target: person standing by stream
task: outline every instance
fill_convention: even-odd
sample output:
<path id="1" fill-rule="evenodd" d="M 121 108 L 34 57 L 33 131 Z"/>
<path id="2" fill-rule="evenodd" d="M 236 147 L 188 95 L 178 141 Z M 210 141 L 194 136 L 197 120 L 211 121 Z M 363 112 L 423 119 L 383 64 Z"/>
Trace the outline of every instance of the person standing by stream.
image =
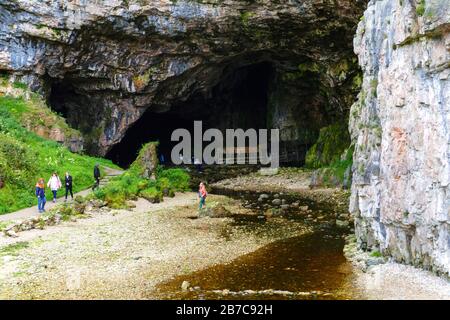
<path id="1" fill-rule="evenodd" d="M 73 201 L 73 179 L 69 172 L 66 172 L 65 177 L 65 201 L 67 201 L 68 195 L 70 191 L 71 198 Z"/>
<path id="2" fill-rule="evenodd" d="M 53 173 L 49 180 L 47 185 L 51 190 L 53 194 L 53 203 L 56 203 L 57 196 L 57 192 L 62 186 L 60 179 L 57 173 L 55 172 L 53 172 Z"/>
<path id="3" fill-rule="evenodd" d="M 39 213 L 41 213 L 45 212 L 46 197 L 45 196 L 45 182 L 43 178 L 40 178 L 36 184 L 35 194 L 36 194 L 38 201 L 38 207 Z"/>
<path id="4" fill-rule="evenodd" d="M 199 211 L 202 210 L 202 209 L 205 204 L 206 199 L 207 195 L 207 193 L 205 185 L 202 181 L 199 186 L 199 196 L 200 200 L 199 205 Z"/>

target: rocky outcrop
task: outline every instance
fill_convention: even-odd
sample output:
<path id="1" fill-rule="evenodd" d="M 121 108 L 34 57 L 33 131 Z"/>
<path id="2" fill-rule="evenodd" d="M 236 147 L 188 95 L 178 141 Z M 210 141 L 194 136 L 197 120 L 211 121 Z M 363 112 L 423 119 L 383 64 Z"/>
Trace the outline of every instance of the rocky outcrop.
<path id="1" fill-rule="evenodd" d="M 80 132 L 68 126 L 64 118 L 51 111 L 40 96 L 29 91 L 24 84 L 13 82 L 9 79 L 5 77 L 0 77 L 0 97 L 4 96 L 12 99 L 16 99 L 16 103 L 21 104 L 23 111 L 17 115 L 17 120 L 28 130 L 43 138 L 55 141 L 66 146 L 73 152 L 82 152 L 84 147 L 84 141 Z"/>
<path id="2" fill-rule="evenodd" d="M 207 0 L 143 0 L 67 1 L 7 0 L 0 3 L 0 69 L 46 95 L 55 110 L 66 116 L 70 124 L 84 133 L 88 151 L 103 155 L 122 139 L 131 125 L 147 111 L 162 112 L 174 110 L 181 116 L 203 117 L 212 126 L 221 128 L 245 125 L 260 126 L 271 125 L 281 129 L 282 150 L 286 155 L 301 150 L 296 156 L 300 162 L 307 149 L 317 139 L 320 128 L 339 120 L 345 119 L 353 99 L 359 88 L 358 68 L 351 44 L 357 22 L 365 7 L 366 1 L 342 0 L 271 1 L 267 0 Z M 252 82 L 267 88 L 268 94 L 245 101 L 234 88 L 253 90 Z M 252 76 L 250 66 L 264 68 L 265 77 Z M 252 108 L 244 112 L 241 106 L 253 103 Z M 216 117 L 217 112 L 225 113 L 230 116 Z M 238 116 L 234 108 L 238 108 L 242 115 Z"/>
<path id="3" fill-rule="evenodd" d="M 351 109 L 350 127 L 355 145 L 351 209 L 356 221 L 356 233 L 358 242 L 361 247 L 372 250 L 378 250 L 398 261 L 419 266 L 449 275 L 450 271 L 450 191 L 449 187 L 450 167 L 449 149 L 450 89 L 450 17 L 449 2 L 445 0 L 408 0 L 398 1 L 385 0 L 375 1 L 371 0 L 360 23 L 354 43 L 364 75 L 363 86 L 358 102 Z"/>
<path id="4" fill-rule="evenodd" d="M 150 142 L 144 146 L 143 146 L 138 156 L 133 165 L 136 169 L 140 171 L 141 176 L 148 179 L 155 180 L 156 178 L 156 170 L 159 163 L 158 158 L 158 154 L 157 149 L 158 143 L 154 142 Z"/>

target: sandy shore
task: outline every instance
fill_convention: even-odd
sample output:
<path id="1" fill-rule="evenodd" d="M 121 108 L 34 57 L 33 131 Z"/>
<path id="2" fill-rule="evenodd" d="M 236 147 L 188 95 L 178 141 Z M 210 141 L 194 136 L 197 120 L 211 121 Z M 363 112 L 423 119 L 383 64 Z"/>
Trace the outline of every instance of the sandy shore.
<path id="1" fill-rule="evenodd" d="M 365 273 L 357 272 L 356 284 L 360 291 L 362 296 L 366 299 L 379 300 L 441 300 L 440 299 L 450 300 L 450 281 L 435 275 L 430 272 L 413 267 L 391 262 L 370 267 Z"/>

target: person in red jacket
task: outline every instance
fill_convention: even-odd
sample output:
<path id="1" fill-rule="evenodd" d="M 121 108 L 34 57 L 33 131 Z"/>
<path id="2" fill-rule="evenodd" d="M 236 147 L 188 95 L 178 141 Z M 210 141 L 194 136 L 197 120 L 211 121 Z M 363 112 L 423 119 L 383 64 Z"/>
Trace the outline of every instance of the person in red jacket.
<path id="1" fill-rule="evenodd" d="M 199 186 L 199 195 L 200 201 L 199 206 L 199 210 L 201 210 L 205 204 L 206 196 L 207 198 L 207 193 L 205 185 L 202 181 Z"/>

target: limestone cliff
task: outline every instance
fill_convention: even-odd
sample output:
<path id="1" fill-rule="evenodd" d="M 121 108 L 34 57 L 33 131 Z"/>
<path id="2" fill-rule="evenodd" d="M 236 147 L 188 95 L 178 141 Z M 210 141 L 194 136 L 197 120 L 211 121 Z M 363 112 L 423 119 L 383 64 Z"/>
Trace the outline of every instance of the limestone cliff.
<path id="1" fill-rule="evenodd" d="M 359 243 L 363 248 L 378 249 L 399 261 L 424 267 L 450 275 L 450 197 L 449 180 L 450 70 L 450 0 L 385 0 L 375 1 L 371 0 L 359 25 L 354 46 L 364 73 L 363 89 L 359 95 L 359 101 L 352 106 L 350 126 L 355 147 L 351 211 L 356 219 L 356 232 Z"/>

